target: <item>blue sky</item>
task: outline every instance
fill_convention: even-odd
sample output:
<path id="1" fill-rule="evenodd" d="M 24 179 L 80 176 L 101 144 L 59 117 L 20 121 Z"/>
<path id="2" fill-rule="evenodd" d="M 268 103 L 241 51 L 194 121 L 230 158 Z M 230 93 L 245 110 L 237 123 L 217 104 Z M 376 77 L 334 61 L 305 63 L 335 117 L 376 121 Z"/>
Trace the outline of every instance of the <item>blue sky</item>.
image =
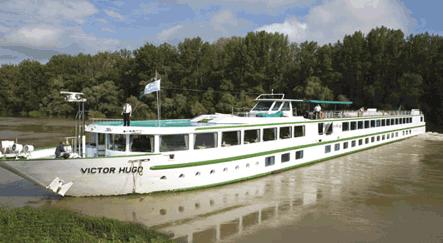
<path id="1" fill-rule="evenodd" d="M 367 32 L 374 27 L 382 25 L 392 28 L 403 30 L 406 34 L 425 32 L 443 34 L 443 18 L 440 12 L 443 7 L 443 1 L 435 0 L 264 0 L 219 0 L 215 1 L 195 0 L 153 0 L 149 1 L 133 0 L 0 0 L 0 63 L 16 63 L 26 58 L 35 59 L 44 62 L 53 55 L 59 53 L 76 54 L 80 52 L 89 53 L 117 50 L 123 48 L 134 50 L 147 42 L 158 44 L 165 42 L 175 44 L 187 37 L 199 36 L 208 41 L 214 41 L 221 37 L 237 35 L 241 36 L 250 31 L 262 30 L 287 34 L 291 42 L 311 40 L 321 43 L 335 42 L 344 36 L 358 30 Z"/>

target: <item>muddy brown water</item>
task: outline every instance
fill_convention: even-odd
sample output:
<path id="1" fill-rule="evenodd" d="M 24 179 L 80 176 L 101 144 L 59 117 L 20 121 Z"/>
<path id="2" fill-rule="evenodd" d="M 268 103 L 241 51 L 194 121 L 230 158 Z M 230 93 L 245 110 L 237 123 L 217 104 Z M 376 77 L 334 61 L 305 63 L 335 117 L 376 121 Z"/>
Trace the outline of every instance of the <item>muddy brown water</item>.
<path id="1" fill-rule="evenodd" d="M 152 228 L 166 233 L 179 242 L 366 242 L 443 242 L 443 134 L 428 133 L 410 139 L 308 166 L 244 182 L 200 190 L 176 193 L 162 193 L 114 197 L 60 198 L 0 168 L 0 206 L 17 207 L 26 205 L 64 208 L 86 214 L 142 223 Z M 73 121 L 67 120 L 0 118 L 0 139 L 19 137 L 19 141 L 44 146 L 55 145 L 60 138 L 72 135 Z"/>

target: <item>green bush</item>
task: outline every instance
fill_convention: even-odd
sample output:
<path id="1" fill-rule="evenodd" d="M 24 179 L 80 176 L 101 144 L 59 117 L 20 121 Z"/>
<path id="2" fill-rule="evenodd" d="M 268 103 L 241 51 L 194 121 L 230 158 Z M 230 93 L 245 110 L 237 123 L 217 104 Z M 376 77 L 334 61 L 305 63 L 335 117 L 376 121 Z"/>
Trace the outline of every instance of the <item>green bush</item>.
<path id="1" fill-rule="evenodd" d="M 23 207 L 25 208 L 7 209 L 0 208 L 0 242 L 171 242 L 166 236 L 148 229 L 144 225 L 132 223 L 126 223 L 110 219 L 85 216 L 66 210 L 50 208 L 39 208 Z"/>

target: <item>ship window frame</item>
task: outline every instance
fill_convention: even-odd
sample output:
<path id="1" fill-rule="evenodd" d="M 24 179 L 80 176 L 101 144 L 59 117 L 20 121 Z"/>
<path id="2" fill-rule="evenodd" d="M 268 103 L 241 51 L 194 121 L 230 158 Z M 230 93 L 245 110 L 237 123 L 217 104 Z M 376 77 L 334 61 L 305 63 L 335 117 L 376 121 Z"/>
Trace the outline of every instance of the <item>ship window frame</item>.
<path id="1" fill-rule="evenodd" d="M 363 139 L 359 139 L 358 141 L 358 145 L 361 146 L 363 143 Z"/>
<path id="2" fill-rule="evenodd" d="M 160 145 L 159 148 L 160 152 L 165 152 L 184 151 L 189 150 L 189 134 L 164 134 L 159 136 Z M 165 138 L 172 138 L 173 136 L 177 137 L 179 136 L 183 136 L 183 140 L 184 144 L 177 146 L 177 144 L 172 144 L 168 145 L 165 149 L 164 144 Z M 167 141 L 170 142 L 172 141 Z"/>
<path id="3" fill-rule="evenodd" d="M 295 158 L 296 160 L 303 159 L 304 155 L 304 151 L 303 150 L 299 150 L 295 152 Z"/>
<path id="4" fill-rule="evenodd" d="M 331 135 L 333 132 L 333 122 L 329 122 L 331 123 L 325 123 L 324 129 L 325 129 L 324 133 L 327 135 Z"/>
<path id="5" fill-rule="evenodd" d="M 269 141 L 273 141 L 277 140 L 277 127 L 274 127 L 270 128 L 263 128 L 263 141 L 265 142 Z M 268 139 L 267 135 L 271 135 L 266 133 L 268 132 L 266 131 L 272 131 L 273 137 L 271 138 L 270 136 Z"/>
<path id="6" fill-rule="evenodd" d="M 299 126 L 295 126 L 293 127 L 294 133 L 293 132 L 294 136 L 295 137 L 304 137 L 305 135 L 305 125 L 297 125 Z M 300 132 L 301 130 L 301 134 Z"/>
<path id="7" fill-rule="evenodd" d="M 290 102 L 283 102 L 283 106 L 282 104 L 280 111 L 291 111 Z"/>
<path id="8" fill-rule="evenodd" d="M 218 133 L 216 132 L 207 132 L 203 133 L 195 133 L 194 136 L 194 142 L 193 146 L 194 150 L 208 149 L 213 148 L 217 148 L 218 146 Z M 205 140 L 203 136 L 208 136 L 212 137 L 212 141 L 202 141 Z M 199 141 L 199 137 L 203 137 L 200 139 L 204 139 Z M 197 141 L 201 142 L 199 143 L 201 144 L 197 144 Z M 204 143 L 207 142 L 209 143 Z"/>
<path id="9" fill-rule="evenodd" d="M 154 135 L 142 134 L 130 134 L 129 146 L 130 152 L 154 152 L 155 146 L 155 137 Z M 146 150 L 134 150 L 134 137 L 148 137 L 148 140 L 150 145 L 150 149 Z M 147 147 L 145 148 L 149 148 L 149 146 L 146 146 Z M 141 146 L 143 147 L 141 148 L 145 147 L 145 146 Z M 145 143 L 144 145 L 146 145 Z"/>
<path id="10" fill-rule="evenodd" d="M 357 122 L 355 121 L 351 121 L 350 124 L 350 129 L 351 131 L 356 130 L 357 130 Z"/>
<path id="11" fill-rule="evenodd" d="M 263 101 L 258 101 L 254 108 L 253 107 L 252 111 L 269 111 L 272 106 L 273 106 L 274 102 L 275 101 L 271 101 L 261 100 Z M 266 105 L 269 104 L 269 106 Z M 264 106 L 262 105 L 265 104 Z"/>
<path id="12" fill-rule="evenodd" d="M 266 167 L 270 166 L 275 165 L 275 156 L 267 156 L 269 157 L 265 157 L 265 167 Z"/>
<path id="13" fill-rule="evenodd" d="M 369 144 L 369 137 L 366 137 L 365 140 L 365 144 Z"/>
<path id="14" fill-rule="evenodd" d="M 381 124 L 382 128 L 384 126 L 386 126 L 386 119 L 381 119 Z"/>
<path id="15" fill-rule="evenodd" d="M 343 142 L 343 149 L 347 149 L 349 146 L 349 142 L 347 141 L 345 142 Z"/>
<path id="16" fill-rule="evenodd" d="M 331 151 L 331 145 L 326 145 L 324 151 L 326 153 L 330 153 Z"/>
<path id="17" fill-rule="evenodd" d="M 382 120 L 378 119 L 376 121 L 376 127 L 380 127 L 381 125 L 381 121 Z"/>
<path id="18" fill-rule="evenodd" d="M 275 101 L 271 109 L 271 111 L 279 111 L 282 106 L 284 102 L 280 101 Z"/>
<path id="19" fill-rule="evenodd" d="M 241 144 L 241 131 L 239 130 L 236 130 L 232 131 L 223 131 L 221 135 L 221 146 L 223 147 L 227 147 L 236 146 Z M 236 143 L 226 143 L 227 141 L 225 140 L 229 137 L 225 136 L 231 133 L 236 134 L 235 136 L 234 134 L 232 138 L 237 137 L 231 141 L 234 141 L 235 139 Z"/>
<path id="20" fill-rule="evenodd" d="M 370 121 L 369 120 L 365 120 L 364 123 L 364 127 L 365 129 L 370 128 Z"/>
<path id="21" fill-rule="evenodd" d="M 349 124 L 350 126 L 349 122 L 342 122 L 342 131 L 349 131 Z"/>
<path id="22" fill-rule="evenodd" d="M 390 121 L 392 120 L 390 119 L 386 119 L 386 126 L 391 126 Z"/>
<path id="23" fill-rule="evenodd" d="M 356 145 L 356 140 L 352 140 L 351 143 L 351 147 L 355 147 Z"/>
<path id="24" fill-rule="evenodd" d="M 260 137 L 261 133 L 260 129 L 247 129 L 249 130 L 244 130 L 243 141 L 244 145 L 245 144 L 259 143 L 260 141 Z M 254 137 L 250 137 L 251 139 L 249 139 L 249 133 L 255 131 L 256 135 L 255 139 L 252 139 Z M 248 132 L 248 136 L 247 134 Z"/>
<path id="25" fill-rule="evenodd" d="M 126 150 L 126 134 L 107 134 L 107 139 L 106 149 L 109 150 L 123 152 L 127 151 Z M 123 139 L 124 140 L 120 141 L 122 143 L 116 144 L 117 139 L 114 137 L 118 137 L 117 136 Z"/>
<path id="26" fill-rule="evenodd" d="M 279 130 L 279 138 L 282 139 L 287 139 L 292 138 L 292 126 L 287 126 L 283 127 L 280 127 Z M 288 129 L 288 134 L 287 132 L 286 136 L 282 136 L 285 134 L 282 134 L 282 129 Z"/>
<path id="27" fill-rule="evenodd" d="M 376 127 L 376 121 L 375 120 L 371 120 L 370 122 L 371 124 L 371 128 Z"/>
<path id="28" fill-rule="evenodd" d="M 324 123 L 318 123 L 317 128 L 318 126 L 318 133 L 319 135 L 323 135 L 324 133 L 323 129 L 324 131 Z"/>
<path id="29" fill-rule="evenodd" d="M 373 135 L 371 138 L 371 143 L 375 142 L 375 137 Z"/>
<path id="30" fill-rule="evenodd" d="M 335 145 L 334 143 L 334 151 L 339 151 L 340 149 L 340 143 L 336 143 Z"/>
<path id="31" fill-rule="evenodd" d="M 281 162 L 284 163 L 289 162 L 290 160 L 290 153 L 283 153 L 285 154 L 281 154 Z"/>
<path id="32" fill-rule="evenodd" d="M 363 121 L 358 121 L 357 124 L 357 129 L 363 129 L 364 128 L 364 124 Z"/>

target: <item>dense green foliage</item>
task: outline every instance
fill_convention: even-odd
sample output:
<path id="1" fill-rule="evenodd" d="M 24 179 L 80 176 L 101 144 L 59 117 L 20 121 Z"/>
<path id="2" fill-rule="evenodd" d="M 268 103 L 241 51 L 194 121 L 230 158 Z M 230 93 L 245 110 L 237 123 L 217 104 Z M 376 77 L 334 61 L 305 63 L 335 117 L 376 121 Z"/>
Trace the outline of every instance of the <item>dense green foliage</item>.
<path id="1" fill-rule="evenodd" d="M 94 55 L 55 55 L 45 65 L 34 61 L 24 61 L 17 65 L 5 65 L 0 68 L 0 115 L 57 116 L 73 115 L 74 109 L 71 105 L 64 103 L 59 94 L 59 90 L 82 91 L 87 95 L 89 116 L 118 116 L 123 102 L 128 101 L 133 105 L 135 118 L 154 118 L 156 113 L 155 94 L 139 98 L 144 86 L 158 71 L 162 79 L 162 118 L 181 118 L 209 112 L 231 112 L 232 107 L 248 107 L 257 93 L 274 91 L 286 93 L 288 97 L 326 99 L 351 99 L 356 109 L 362 106 L 383 109 L 400 109 L 420 108 L 425 112 L 429 129 L 443 129 L 443 38 L 437 35 L 421 34 L 405 37 L 401 31 L 382 27 L 374 29 L 366 35 L 358 31 L 333 44 L 321 45 L 314 42 L 290 43 L 285 35 L 261 32 L 249 33 L 244 37 L 223 38 L 213 43 L 204 42 L 199 38 L 187 39 L 175 46 L 164 44 L 158 46 L 147 44 L 132 52 L 125 50 L 113 53 L 101 53 Z"/>
<path id="2" fill-rule="evenodd" d="M 146 229 L 143 225 L 130 223 L 125 223 L 115 220 L 85 216 L 65 210 L 48 208 L 40 209 L 25 207 L 26 208 L 8 209 L 4 209 L 0 208 L 0 242 L 170 242 L 166 236 Z"/>

